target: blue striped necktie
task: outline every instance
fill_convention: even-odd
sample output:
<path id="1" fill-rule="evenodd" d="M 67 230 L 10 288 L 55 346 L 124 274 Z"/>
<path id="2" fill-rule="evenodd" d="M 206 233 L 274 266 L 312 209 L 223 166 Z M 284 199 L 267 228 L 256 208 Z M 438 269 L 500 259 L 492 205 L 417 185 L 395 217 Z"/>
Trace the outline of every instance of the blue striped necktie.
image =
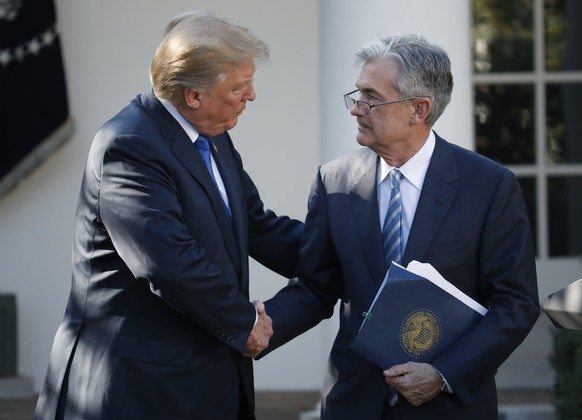
<path id="1" fill-rule="evenodd" d="M 400 180 L 403 176 L 397 168 L 390 172 L 391 188 L 391 195 L 382 231 L 383 246 L 386 266 L 388 267 L 392 261 L 400 263 L 402 259 L 402 205 L 400 189 Z"/>
<path id="2" fill-rule="evenodd" d="M 400 182 L 402 175 L 398 169 L 394 169 L 390 172 L 391 188 L 391 195 L 382 230 L 382 235 L 386 267 L 388 267 L 392 261 L 400 263 L 402 259 L 402 205 L 400 189 Z M 387 401 L 390 406 L 396 405 L 399 399 L 396 390 L 391 387 L 388 389 Z"/>
<path id="3" fill-rule="evenodd" d="M 230 219 L 232 220 L 230 210 L 222 198 L 212 167 L 211 158 L 211 153 L 209 144 L 209 140 L 204 136 L 200 135 L 197 139 L 194 144 L 199 152 L 212 179 L 214 183 L 223 202 L 226 211 Z"/>

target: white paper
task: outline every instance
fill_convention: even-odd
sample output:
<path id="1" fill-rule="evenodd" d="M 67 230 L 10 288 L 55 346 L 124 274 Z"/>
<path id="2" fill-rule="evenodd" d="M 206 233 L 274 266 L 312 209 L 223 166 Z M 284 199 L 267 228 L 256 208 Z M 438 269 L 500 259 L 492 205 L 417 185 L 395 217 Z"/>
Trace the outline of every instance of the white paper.
<path id="1" fill-rule="evenodd" d="M 487 309 L 464 293 L 448 281 L 429 263 L 422 263 L 416 260 L 409 263 L 406 269 L 411 272 L 427 279 L 459 300 L 479 313 L 484 316 L 488 311 Z"/>

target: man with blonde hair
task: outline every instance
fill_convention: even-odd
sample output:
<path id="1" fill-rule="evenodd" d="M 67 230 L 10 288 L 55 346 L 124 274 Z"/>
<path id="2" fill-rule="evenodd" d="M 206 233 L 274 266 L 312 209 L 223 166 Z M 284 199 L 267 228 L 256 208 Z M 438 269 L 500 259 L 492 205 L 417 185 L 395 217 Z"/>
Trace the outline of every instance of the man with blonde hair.
<path id="1" fill-rule="evenodd" d="M 35 419 L 254 419 L 254 401 L 252 358 L 268 345 L 272 333 L 271 322 L 263 307 L 249 302 L 249 256 L 282 275 L 293 277 L 303 223 L 265 210 L 256 187 L 245 170 L 227 131 L 235 126 L 248 101 L 255 100 L 253 81 L 256 64 L 268 59 L 268 47 L 244 29 L 204 12 L 180 15 L 171 22 L 151 64 L 152 91 L 139 95 L 98 131 L 90 148 L 75 219 L 72 288 L 64 318 L 56 335 L 45 380 L 37 404 Z"/>

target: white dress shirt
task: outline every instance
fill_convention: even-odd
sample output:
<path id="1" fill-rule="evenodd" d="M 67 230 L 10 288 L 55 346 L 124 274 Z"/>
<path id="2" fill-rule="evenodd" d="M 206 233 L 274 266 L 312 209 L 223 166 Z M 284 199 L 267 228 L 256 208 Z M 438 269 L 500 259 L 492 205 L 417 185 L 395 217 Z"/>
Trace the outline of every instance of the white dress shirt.
<path id="1" fill-rule="evenodd" d="M 402 173 L 402 177 L 400 181 L 400 186 L 402 206 L 402 254 L 404 255 L 409 234 L 421 192 L 425 177 L 435 145 L 435 136 L 431 129 L 428 139 L 419 151 L 403 165 L 398 169 Z M 390 166 L 380 157 L 380 164 L 377 171 L 377 189 L 380 223 L 380 230 L 382 229 L 390 198 L 391 192 L 391 184 L 389 173 L 395 168 Z"/>

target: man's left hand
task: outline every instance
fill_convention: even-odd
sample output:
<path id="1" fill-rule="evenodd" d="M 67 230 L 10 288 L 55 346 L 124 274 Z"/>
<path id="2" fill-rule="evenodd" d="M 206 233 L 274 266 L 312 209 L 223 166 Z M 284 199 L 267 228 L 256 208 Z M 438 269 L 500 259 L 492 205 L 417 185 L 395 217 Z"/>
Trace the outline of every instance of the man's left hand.
<path id="1" fill-rule="evenodd" d="M 429 364 L 409 362 L 407 363 L 393 366 L 389 369 L 383 372 L 387 383 L 397 389 L 400 394 L 410 402 L 414 406 L 418 406 L 436 397 L 441 391 L 442 377 L 434 367 Z"/>

